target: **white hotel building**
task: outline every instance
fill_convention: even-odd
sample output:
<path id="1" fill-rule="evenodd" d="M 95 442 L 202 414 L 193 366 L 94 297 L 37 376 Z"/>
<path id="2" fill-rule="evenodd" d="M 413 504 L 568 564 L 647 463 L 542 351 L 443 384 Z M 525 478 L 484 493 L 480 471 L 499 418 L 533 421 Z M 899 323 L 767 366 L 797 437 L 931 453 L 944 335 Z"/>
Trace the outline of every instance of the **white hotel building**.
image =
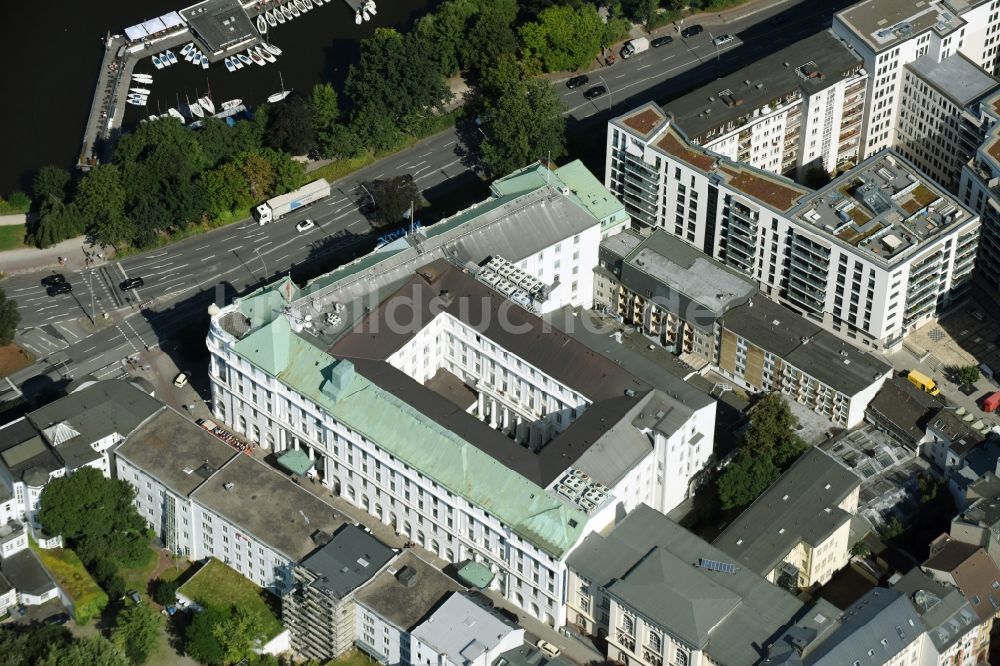
<path id="1" fill-rule="evenodd" d="M 537 181 L 502 194 L 419 234 L 401 240 L 315 281 L 302 292 L 287 280 L 214 312 L 208 340 L 215 414 L 267 448 L 305 451 L 324 486 L 449 562 L 477 561 L 492 572 L 491 586 L 529 614 L 556 627 L 565 623 L 566 557 L 586 535 L 642 502 L 666 512 L 686 497 L 691 479 L 711 456 L 715 403 L 709 399 L 675 398 L 636 378 L 566 334 L 551 332 L 537 314 L 577 303 L 589 305 L 602 222 L 571 190 Z"/>
<path id="2" fill-rule="evenodd" d="M 663 110 L 649 103 L 609 122 L 606 180 L 608 188 L 644 211 L 644 216 L 632 215 L 647 225 L 660 228 L 753 278 L 763 292 L 835 333 L 870 349 L 894 349 L 906 334 L 930 320 L 963 296 L 973 267 L 979 235 L 979 218 L 891 150 L 866 160 L 815 193 L 782 178 L 728 159 L 689 143 Z"/>

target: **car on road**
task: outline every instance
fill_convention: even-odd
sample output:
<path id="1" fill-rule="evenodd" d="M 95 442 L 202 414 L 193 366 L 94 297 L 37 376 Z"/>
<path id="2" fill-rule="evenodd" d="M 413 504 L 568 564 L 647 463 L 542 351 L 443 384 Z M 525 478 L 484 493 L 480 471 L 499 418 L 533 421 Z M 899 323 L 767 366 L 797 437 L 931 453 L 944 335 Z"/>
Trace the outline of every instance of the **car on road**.
<path id="1" fill-rule="evenodd" d="M 585 75 L 580 75 L 569 78 L 566 82 L 566 88 L 573 89 L 587 85 L 589 82 L 589 77 Z"/>
<path id="2" fill-rule="evenodd" d="M 65 625 L 71 618 L 69 614 L 64 612 L 55 614 L 49 616 L 44 619 L 44 623 L 48 625 Z"/>
<path id="3" fill-rule="evenodd" d="M 977 310 L 973 310 L 969 312 L 973 318 L 980 322 L 984 322 L 986 318 L 984 312 Z"/>
<path id="4" fill-rule="evenodd" d="M 536 647 L 550 658 L 556 658 L 560 653 L 560 649 L 553 644 L 543 639 L 541 639 L 536 642 Z"/>
<path id="5" fill-rule="evenodd" d="M 183 388 L 187 384 L 188 380 L 188 375 L 184 372 L 180 372 L 175 378 L 173 382 L 174 386 L 178 388 Z"/>
<path id="6" fill-rule="evenodd" d="M 655 38 L 651 40 L 650 45 L 655 48 L 671 44 L 674 41 L 672 36 L 667 35 Z"/>
<path id="7" fill-rule="evenodd" d="M 50 286 L 58 284 L 65 283 L 66 279 L 64 275 L 56 273 L 44 277 L 41 280 L 41 285 L 46 286 Z"/>
<path id="8" fill-rule="evenodd" d="M 49 297 L 72 292 L 72 285 L 67 282 L 61 282 L 49 286 L 46 291 Z"/>
<path id="9" fill-rule="evenodd" d="M 583 94 L 586 99 L 591 100 L 595 99 L 602 96 L 602 95 L 606 94 L 607 90 L 605 86 L 601 85 L 587 89 Z"/>
<path id="10" fill-rule="evenodd" d="M 131 277 L 133 278 L 128 278 L 120 283 L 120 288 L 122 291 L 126 291 L 144 286 L 143 278 L 139 277 Z"/>
<path id="11" fill-rule="evenodd" d="M 716 46 L 722 46 L 731 43 L 735 41 L 735 37 L 730 34 L 724 34 L 718 36 L 713 39 L 713 44 Z"/>
<path id="12" fill-rule="evenodd" d="M 704 29 L 700 24 L 695 24 L 683 29 L 681 33 L 683 38 L 688 38 L 693 37 L 702 33 Z"/>
<path id="13" fill-rule="evenodd" d="M 296 230 L 299 232 L 305 232 L 315 228 L 315 224 L 312 220 L 307 218 L 296 225 Z"/>

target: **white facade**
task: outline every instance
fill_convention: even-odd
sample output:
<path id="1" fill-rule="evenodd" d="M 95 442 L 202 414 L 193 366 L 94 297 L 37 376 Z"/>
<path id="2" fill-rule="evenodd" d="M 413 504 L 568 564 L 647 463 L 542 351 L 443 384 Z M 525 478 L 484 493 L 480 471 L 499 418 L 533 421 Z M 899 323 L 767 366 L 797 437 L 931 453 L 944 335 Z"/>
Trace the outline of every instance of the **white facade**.
<path id="1" fill-rule="evenodd" d="M 355 599 L 355 640 L 365 652 L 378 656 L 379 662 L 391 666 L 413 663 L 410 659 L 410 634 L 406 631 L 387 621 L 383 617 L 366 606 L 361 602 Z"/>
<path id="2" fill-rule="evenodd" d="M 407 663 L 429 666 L 491 666 L 503 653 L 521 646 L 524 642 L 524 629 L 500 618 L 458 592 L 450 596 L 423 622 L 414 628 L 410 636 L 410 659 Z"/>

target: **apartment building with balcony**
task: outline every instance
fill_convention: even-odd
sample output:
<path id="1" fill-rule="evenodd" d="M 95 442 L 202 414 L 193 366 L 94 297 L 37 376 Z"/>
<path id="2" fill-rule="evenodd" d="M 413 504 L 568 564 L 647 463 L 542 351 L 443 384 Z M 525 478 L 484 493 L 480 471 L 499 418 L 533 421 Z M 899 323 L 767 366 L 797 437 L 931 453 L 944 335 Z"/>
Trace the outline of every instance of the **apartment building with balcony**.
<path id="1" fill-rule="evenodd" d="M 858 475 L 821 449 L 811 447 L 773 484 L 721 533 L 712 544 L 725 553 L 738 564 L 791 591 L 806 590 L 827 583 L 836 571 L 846 566 L 850 558 L 850 520 L 857 510 L 861 481 Z"/>
<path id="2" fill-rule="evenodd" d="M 364 530 L 354 525 L 347 524 L 342 527 L 324 544 L 299 562 L 292 571 L 293 584 L 282 597 L 282 620 L 290 635 L 292 649 L 302 658 L 324 660 L 337 658 L 354 647 L 357 636 L 355 598 L 357 590 L 378 575 L 395 556 L 394 551 Z"/>
<path id="3" fill-rule="evenodd" d="M 962 167 L 959 188 L 959 196 L 964 203 L 981 216 L 982 226 L 980 249 L 977 261 L 977 275 L 987 288 L 987 294 L 1000 289 L 1000 94 L 995 94 L 983 100 L 980 105 L 980 113 L 973 119 L 979 121 L 969 133 L 978 137 L 977 128 L 982 130 L 983 137 L 974 154 Z"/>
<path id="4" fill-rule="evenodd" d="M 690 143 L 658 106 L 648 104 L 609 122 L 607 187 L 621 196 L 637 222 L 668 232 L 757 281 L 759 290 L 851 342 L 874 349 L 897 349 L 906 334 L 935 317 L 964 297 L 973 270 L 979 235 L 979 218 L 892 150 L 867 159 L 814 193 L 782 178 L 727 159 Z"/>

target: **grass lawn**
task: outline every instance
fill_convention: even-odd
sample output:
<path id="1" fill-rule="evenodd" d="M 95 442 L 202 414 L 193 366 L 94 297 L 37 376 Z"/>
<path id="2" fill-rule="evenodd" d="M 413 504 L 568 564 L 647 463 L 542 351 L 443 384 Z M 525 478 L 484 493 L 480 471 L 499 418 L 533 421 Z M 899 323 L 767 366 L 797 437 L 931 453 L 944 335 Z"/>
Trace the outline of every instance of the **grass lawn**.
<path id="1" fill-rule="evenodd" d="M 326 666 L 370 666 L 376 663 L 372 658 L 359 650 L 354 649 L 337 659 L 326 662 Z"/>
<path id="2" fill-rule="evenodd" d="M 35 360 L 31 354 L 14 344 L 4 346 L 0 346 L 0 377 L 6 376 L 29 365 Z"/>
<path id="3" fill-rule="evenodd" d="M 0 226 L 0 251 L 24 248 L 25 225 L 22 224 L 18 225 L 8 225 Z"/>
<path id="4" fill-rule="evenodd" d="M 76 619 L 79 624 L 85 624 L 98 615 L 108 603 L 108 596 L 97 584 L 87 571 L 75 553 L 68 549 L 40 549 L 32 539 L 31 546 L 45 567 L 74 603 Z"/>
<path id="5" fill-rule="evenodd" d="M 119 569 L 119 574 L 125 582 L 127 590 L 136 590 L 146 596 L 148 591 L 148 584 L 151 576 L 156 567 L 159 560 L 157 551 L 150 548 L 148 554 L 147 561 L 140 565 L 135 567 Z"/>
<path id="6" fill-rule="evenodd" d="M 270 640 L 282 631 L 282 625 L 272 611 L 266 599 L 266 592 L 232 569 L 217 560 L 212 559 L 179 588 L 178 593 L 194 601 L 202 606 L 234 606 L 241 607 L 260 617 L 265 628 L 266 640 Z"/>

